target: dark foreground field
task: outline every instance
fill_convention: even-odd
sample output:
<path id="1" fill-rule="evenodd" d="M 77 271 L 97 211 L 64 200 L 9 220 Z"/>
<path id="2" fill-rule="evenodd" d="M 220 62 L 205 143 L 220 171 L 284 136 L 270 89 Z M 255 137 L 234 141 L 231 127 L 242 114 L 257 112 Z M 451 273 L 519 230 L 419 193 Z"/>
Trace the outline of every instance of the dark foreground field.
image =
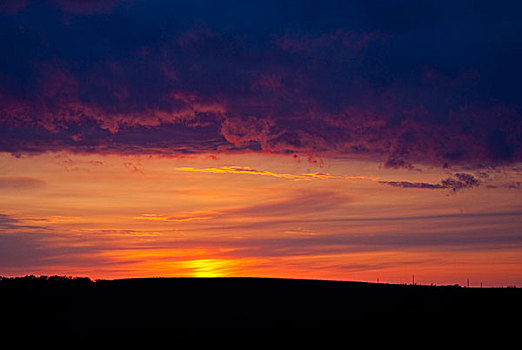
<path id="1" fill-rule="evenodd" d="M 318 348 L 353 345 L 356 340 L 368 345 L 396 343 L 407 345 L 446 345 L 458 343 L 462 345 L 478 344 L 505 345 L 512 339 L 519 340 L 522 311 L 522 289 L 510 288 L 480 289 L 451 286 L 441 287 L 302 280 L 239 278 L 194 279 L 186 278 L 113 280 L 93 282 L 87 279 L 41 278 L 0 279 L 0 291 L 2 326 L 2 339 L 16 340 L 19 348 L 31 348 L 48 342 L 57 347 L 100 349 L 127 348 L 182 348 L 199 345 L 210 347 L 219 344 L 239 345 L 244 348 L 271 348 L 281 344 L 288 346 L 311 345 Z"/>

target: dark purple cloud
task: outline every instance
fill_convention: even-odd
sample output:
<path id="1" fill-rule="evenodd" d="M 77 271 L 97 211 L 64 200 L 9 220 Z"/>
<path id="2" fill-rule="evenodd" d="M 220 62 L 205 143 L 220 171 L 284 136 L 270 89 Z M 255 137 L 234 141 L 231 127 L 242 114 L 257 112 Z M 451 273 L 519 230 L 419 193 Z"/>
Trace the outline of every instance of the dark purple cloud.
<path id="1" fill-rule="evenodd" d="M 395 187 L 407 188 L 426 189 L 449 189 L 454 192 L 464 189 L 471 188 L 479 186 L 482 183 L 472 175 L 464 173 L 456 173 L 454 177 L 450 177 L 442 180 L 439 184 L 435 184 L 422 182 L 394 181 L 378 181 L 380 183 Z"/>
<path id="2" fill-rule="evenodd" d="M 26 229 L 41 229 L 43 230 L 44 228 L 40 226 L 24 225 L 21 221 L 8 215 L 0 213 L 0 235 L 4 235 L 2 234 L 7 233 L 9 234 L 15 230 Z"/>
<path id="3" fill-rule="evenodd" d="M 18 221 L 17 220 L 12 218 L 9 216 L 4 214 L 0 214 L 0 228 L 4 229 L 5 228 L 10 228 L 17 225 L 18 223 Z"/>
<path id="4" fill-rule="evenodd" d="M 379 181 L 379 184 L 380 183 L 395 187 L 408 188 L 430 189 L 440 189 L 447 188 L 440 184 L 435 184 L 419 182 L 396 181 L 395 181 Z"/>
<path id="5" fill-rule="evenodd" d="M 448 178 L 441 181 L 442 187 L 449 188 L 455 192 L 462 189 L 475 187 L 480 185 L 480 181 L 476 179 L 473 175 L 462 173 L 456 173 L 454 178 Z"/>
<path id="6" fill-rule="evenodd" d="M 167 154 L 250 151 L 272 153 L 301 153 L 377 159 L 392 168 L 413 168 L 415 164 L 485 166 L 510 163 L 522 160 L 522 94 L 522 25 L 516 14 L 522 9 L 518 3 L 397 1 L 392 3 L 307 1 L 297 3 L 268 1 L 257 4 L 235 1 L 215 3 L 207 1 L 175 2 L 153 1 L 29 1 L 0 6 L 0 47 L 8 54 L 0 56 L 0 150 L 17 154 L 63 150 L 75 152 Z"/>

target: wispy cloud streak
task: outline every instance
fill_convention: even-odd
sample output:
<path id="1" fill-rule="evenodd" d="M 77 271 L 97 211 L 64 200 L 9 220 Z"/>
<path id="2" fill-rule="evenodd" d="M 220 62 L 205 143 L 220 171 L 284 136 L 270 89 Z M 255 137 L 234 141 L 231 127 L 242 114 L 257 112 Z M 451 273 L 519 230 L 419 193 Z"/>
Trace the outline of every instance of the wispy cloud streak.
<path id="1" fill-rule="evenodd" d="M 204 168 L 200 169 L 188 167 L 180 167 L 175 170 L 182 171 L 196 172 L 207 173 L 223 173 L 242 174 L 257 175 L 288 179 L 301 179 L 305 180 L 318 179 L 322 179 L 339 178 L 339 177 L 324 173 L 315 173 L 297 174 L 277 173 L 269 171 L 263 170 L 259 170 L 253 169 L 249 167 L 229 166 L 222 166 L 224 167 L 210 168 Z"/>

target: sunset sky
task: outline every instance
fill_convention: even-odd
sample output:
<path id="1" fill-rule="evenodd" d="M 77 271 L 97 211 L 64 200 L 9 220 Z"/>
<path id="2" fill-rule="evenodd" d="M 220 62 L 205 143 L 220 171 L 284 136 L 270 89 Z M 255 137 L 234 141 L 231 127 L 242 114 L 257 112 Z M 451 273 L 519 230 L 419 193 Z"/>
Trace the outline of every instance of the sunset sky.
<path id="1" fill-rule="evenodd" d="M 439 284 L 499 286 L 522 285 L 522 20 L 522 5 L 515 1 L 302 1 L 8 0 L 0 2 L 0 271 L 2 276 L 63 275 L 109 278 L 176 276 L 212 277 L 239 276 L 324 279 L 400 283 Z"/>

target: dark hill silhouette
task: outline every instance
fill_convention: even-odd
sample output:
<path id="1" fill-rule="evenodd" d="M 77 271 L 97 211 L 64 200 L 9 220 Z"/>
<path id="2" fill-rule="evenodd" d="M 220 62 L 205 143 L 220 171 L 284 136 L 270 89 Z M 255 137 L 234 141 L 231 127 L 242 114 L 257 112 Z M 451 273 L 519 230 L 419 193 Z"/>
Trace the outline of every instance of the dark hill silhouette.
<path id="1" fill-rule="evenodd" d="M 44 277 L 27 276 L 22 278 L 4 278 L 0 280 L 1 317 L 4 322 L 3 333 L 19 340 L 21 347 L 48 342 L 73 348 L 108 349 L 136 347 L 141 348 L 160 348 L 159 344 L 167 344 L 167 348 L 190 345 L 242 344 L 247 348 L 259 347 L 268 348 L 281 342 L 291 345 L 315 345 L 323 349 L 325 344 L 361 340 L 373 344 L 380 342 L 397 341 L 408 345 L 414 339 L 430 343 L 447 341 L 455 335 L 464 343 L 489 341 L 497 345 L 518 334 L 522 312 L 522 290 L 514 288 L 463 288 L 456 286 L 439 286 L 401 285 L 330 281 L 252 278 L 163 278 L 108 280 L 92 281 L 86 278 Z"/>

